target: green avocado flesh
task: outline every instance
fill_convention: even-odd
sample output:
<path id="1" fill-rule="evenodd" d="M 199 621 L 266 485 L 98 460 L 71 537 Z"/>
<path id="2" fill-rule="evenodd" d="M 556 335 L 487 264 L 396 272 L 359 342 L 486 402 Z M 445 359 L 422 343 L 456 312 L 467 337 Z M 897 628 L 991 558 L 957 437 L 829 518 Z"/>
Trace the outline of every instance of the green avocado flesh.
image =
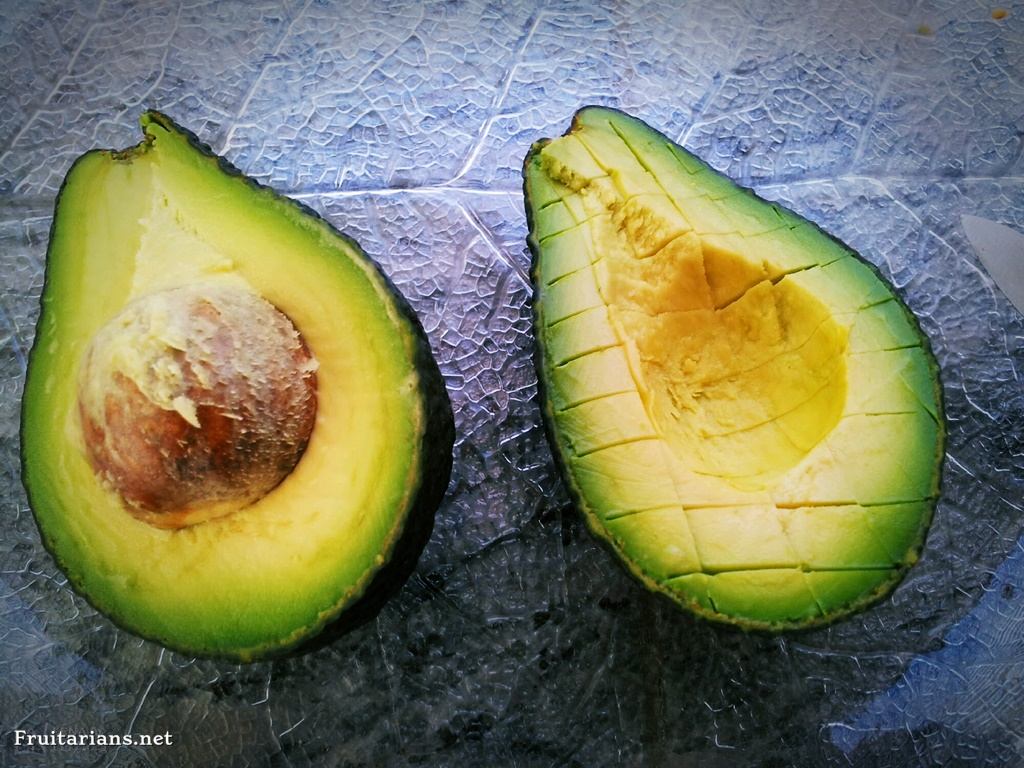
<path id="1" fill-rule="evenodd" d="M 119 625 L 181 651 L 248 661 L 297 646 L 379 587 L 403 541 L 424 544 L 450 476 L 453 430 L 450 404 L 423 330 L 409 306 L 359 246 L 302 206 L 243 176 L 167 117 L 151 111 L 141 118 L 145 141 L 125 151 L 88 151 L 71 168 L 59 195 L 50 240 L 41 315 L 30 359 L 22 413 L 23 478 L 45 544 L 79 593 Z M 316 411 L 307 446 L 288 476 L 257 500 L 223 516 L 170 530 L 150 524 L 129 511 L 121 494 L 95 470 L 87 455 L 79 397 L 83 360 L 94 339 L 127 305 L 159 307 L 154 297 L 185 286 L 195 291 L 253 292 L 289 319 L 316 362 Z M 258 414 L 274 413 L 274 402 L 255 405 Z"/>
<path id="2" fill-rule="evenodd" d="M 533 265 L 535 330 L 543 410 L 551 443 L 571 493 L 593 530 L 608 542 L 643 584 L 706 617 L 751 628 L 780 629 L 820 624 L 859 608 L 890 590 L 918 555 L 938 495 L 944 431 L 936 364 L 916 321 L 877 272 L 851 250 L 804 219 L 743 189 L 647 125 L 616 110 L 589 106 L 578 112 L 567 135 L 534 144 L 524 163 L 525 194 Z"/>

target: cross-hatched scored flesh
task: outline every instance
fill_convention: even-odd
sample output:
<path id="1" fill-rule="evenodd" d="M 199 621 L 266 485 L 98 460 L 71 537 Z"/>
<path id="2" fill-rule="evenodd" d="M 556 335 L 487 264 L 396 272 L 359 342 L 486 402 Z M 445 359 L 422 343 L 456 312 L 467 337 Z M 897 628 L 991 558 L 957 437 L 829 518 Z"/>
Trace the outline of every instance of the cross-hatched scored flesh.
<path id="1" fill-rule="evenodd" d="M 937 497 L 944 430 L 935 362 L 916 322 L 878 273 L 851 250 L 799 216 L 744 190 L 645 124 L 616 110 L 589 106 L 578 112 L 567 135 L 533 145 L 524 172 L 535 290 L 534 307 L 545 420 L 566 481 L 593 530 L 608 541 L 642 582 L 701 614 L 749 627 L 782 628 L 821 623 L 856 609 L 889 590 L 918 555 Z"/>

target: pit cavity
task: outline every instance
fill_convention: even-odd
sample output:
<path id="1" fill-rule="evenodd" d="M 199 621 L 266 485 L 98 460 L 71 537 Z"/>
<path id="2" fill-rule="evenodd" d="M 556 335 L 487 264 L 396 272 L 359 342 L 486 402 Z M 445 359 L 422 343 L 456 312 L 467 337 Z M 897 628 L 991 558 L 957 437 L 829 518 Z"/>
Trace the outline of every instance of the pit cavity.
<path id="1" fill-rule="evenodd" d="M 639 360 L 639 385 L 651 418 L 681 464 L 696 473 L 721 478 L 744 490 L 761 490 L 803 459 L 835 426 L 842 414 L 846 395 L 845 353 L 848 329 L 836 321 L 825 304 L 755 254 L 740 254 L 713 247 L 689 231 L 640 259 L 636 247 L 609 249 L 598 271 L 606 299 Z M 629 230 L 611 220 L 600 242 L 613 243 L 628 236 Z"/>

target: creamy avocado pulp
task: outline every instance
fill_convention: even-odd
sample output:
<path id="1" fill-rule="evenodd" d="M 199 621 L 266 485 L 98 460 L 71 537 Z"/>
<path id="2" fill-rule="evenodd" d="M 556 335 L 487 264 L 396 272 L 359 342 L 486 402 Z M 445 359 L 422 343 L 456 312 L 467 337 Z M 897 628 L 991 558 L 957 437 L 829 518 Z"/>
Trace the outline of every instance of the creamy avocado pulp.
<path id="1" fill-rule="evenodd" d="M 124 152 L 93 151 L 80 158 L 69 172 L 59 196 L 51 237 L 41 314 L 23 401 L 22 430 L 24 479 L 44 541 L 72 582 L 95 606 L 127 628 L 181 650 L 247 660 L 289 647 L 312 635 L 365 593 L 412 521 L 427 529 L 449 478 L 453 435 L 450 406 L 421 327 L 406 303 L 359 248 L 309 211 L 242 176 L 164 116 L 150 111 L 142 119 L 146 141 Z M 78 405 L 78 384 L 85 351 L 100 330 L 129 303 L 178 287 L 208 284 L 256 293 L 286 315 L 316 358 L 316 419 L 300 461 L 277 486 L 250 505 L 222 517 L 175 530 L 158 529 L 130 513 L 120 495 L 98 476 L 87 459 Z"/>
<path id="2" fill-rule="evenodd" d="M 640 121 L 614 110 L 590 107 L 580 110 L 566 136 L 534 145 L 523 168 L 535 290 L 534 307 L 545 420 L 565 478 L 590 525 L 646 584 L 705 616 L 750 627 L 781 628 L 821 623 L 861 606 L 891 588 L 918 552 L 937 496 L 943 432 L 935 362 L 913 318 L 877 273 L 846 247 L 794 213 L 754 197 Z"/>

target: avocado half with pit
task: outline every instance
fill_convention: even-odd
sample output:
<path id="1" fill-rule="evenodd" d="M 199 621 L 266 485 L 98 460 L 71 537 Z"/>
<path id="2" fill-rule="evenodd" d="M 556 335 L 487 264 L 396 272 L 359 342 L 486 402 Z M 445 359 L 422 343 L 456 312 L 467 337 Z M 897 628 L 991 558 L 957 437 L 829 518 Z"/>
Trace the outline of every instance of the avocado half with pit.
<path id="1" fill-rule="evenodd" d="M 641 121 L 615 110 L 588 106 L 577 113 L 566 136 L 534 144 L 524 163 L 525 192 L 533 266 L 536 355 L 544 419 L 563 477 L 593 532 L 606 540 L 642 583 L 705 617 L 750 628 L 783 629 L 821 624 L 865 606 L 891 589 L 919 554 L 939 490 L 944 431 L 937 366 L 916 321 L 878 272 L 846 246 L 796 214 L 752 195 Z"/>
<path id="2" fill-rule="evenodd" d="M 41 313 L 29 364 L 22 411 L 23 478 L 44 542 L 77 591 L 121 626 L 183 652 L 250 660 L 295 647 L 354 606 L 394 587 L 396 558 L 414 562 L 426 541 L 450 475 L 454 427 L 448 397 L 422 328 L 410 307 L 360 247 L 309 210 L 242 175 L 164 115 L 150 111 L 141 118 L 145 141 L 125 151 L 90 151 L 75 162 L 60 191 L 51 232 Z"/>

